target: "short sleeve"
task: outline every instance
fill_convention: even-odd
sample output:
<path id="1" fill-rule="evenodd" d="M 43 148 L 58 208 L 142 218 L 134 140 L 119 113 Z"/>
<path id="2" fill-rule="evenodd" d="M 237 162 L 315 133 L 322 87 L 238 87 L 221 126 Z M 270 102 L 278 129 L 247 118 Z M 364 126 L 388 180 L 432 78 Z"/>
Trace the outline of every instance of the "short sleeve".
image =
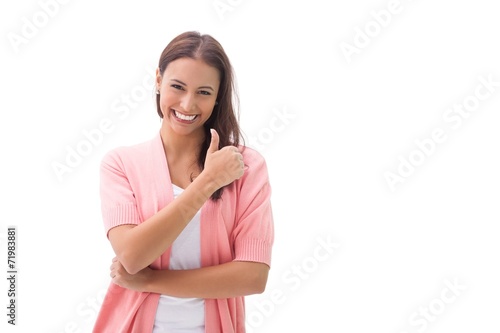
<path id="1" fill-rule="evenodd" d="M 236 223 L 233 231 L 235 255 L 235 261 L 246 261 L 261 262 L 270 266 L 271 262 L 272 247 L 274 240 L 274 224 L 271 203 L 271 188 L 268 176 L 266 163 L 262 157 L 253 151 L 252 153 L 253 157 L 244 163 L 248 165 L 245 175 L 240 180 L 239 196 L 236 211 Z"/>
<path id="2" fill-rule="evenodd" d="M 141 221 L 135 196 L 125 172 L 125 168 L 117 150 L 113 150 L 105 155 L 101 161 L 100 172 L 100 187 L 101 209 L 106 235 L 108 235 L 109 230 L 117 226 L 127 224 L 132 224 L 137 225 Z"/>

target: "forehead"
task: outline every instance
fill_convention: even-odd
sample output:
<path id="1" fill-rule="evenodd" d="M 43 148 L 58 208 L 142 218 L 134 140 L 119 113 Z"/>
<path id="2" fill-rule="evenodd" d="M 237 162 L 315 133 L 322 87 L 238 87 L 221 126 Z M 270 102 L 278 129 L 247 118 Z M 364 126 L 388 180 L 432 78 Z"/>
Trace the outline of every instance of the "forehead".
<path id="1" fill-rule="evenodd" d="M 216 68 L 209 65 L 199 59 L 181 58 L 169 63 L 164 73 L 164 78 L 171 79 L 177 79 L 182 81 L 188 85 L 203 85 L 207 84 L 218 85 L 220 80 L 219 76 L 219 72 Z"/>

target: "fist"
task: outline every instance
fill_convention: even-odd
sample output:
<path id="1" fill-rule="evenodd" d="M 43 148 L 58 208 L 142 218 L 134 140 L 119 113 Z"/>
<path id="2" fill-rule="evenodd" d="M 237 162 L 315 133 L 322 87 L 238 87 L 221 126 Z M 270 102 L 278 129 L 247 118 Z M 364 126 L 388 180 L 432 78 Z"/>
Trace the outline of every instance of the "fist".
<path id="1" fill-rule="evenodd" d="M 125 269 L 119 260 L 115 257 L 112 261 L 112 265 L 110 267 L 110 277 L 112 278 L 112 282 L 124 288 L 142 292 L 145 291 L 145 286 L 152 274 L 152 270 L 148 267 L 145 268 L 133 275 L 129 274 Z"/>
<path id="2" fill-rule="evenodd" d="M 211 142 L 207 152 L 204 169 L 204 172 L 207 172 L 216 184 L 218 188 L 222 187 L 231 183 L 235 180 L 241 178 L 244 173 L 244 166 L 243 157 L 237 147 L 233 146 L 226 146 L 220 149 L 219 148 L 219 137 L 217 132 L 213 129 L 211 129 Z"/>

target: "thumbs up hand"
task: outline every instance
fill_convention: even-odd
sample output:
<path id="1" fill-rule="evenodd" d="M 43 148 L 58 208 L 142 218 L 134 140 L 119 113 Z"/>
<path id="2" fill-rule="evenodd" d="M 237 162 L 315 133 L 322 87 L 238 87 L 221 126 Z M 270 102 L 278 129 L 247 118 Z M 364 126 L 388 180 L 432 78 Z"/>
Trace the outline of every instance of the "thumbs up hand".
<path id="1" fill-rule="evenodd" d="M 231 183 L 235 180 L 241 178 L 244 172 L 243 156 L 235 146 L 226 146 L 219 149 L 219 134 L 213 129 L 211 129 L 211 142 L 209 148 L 208 148 L 203 172 L 207 173 L 213 181 L 217 184 L 217 189 Z"/>

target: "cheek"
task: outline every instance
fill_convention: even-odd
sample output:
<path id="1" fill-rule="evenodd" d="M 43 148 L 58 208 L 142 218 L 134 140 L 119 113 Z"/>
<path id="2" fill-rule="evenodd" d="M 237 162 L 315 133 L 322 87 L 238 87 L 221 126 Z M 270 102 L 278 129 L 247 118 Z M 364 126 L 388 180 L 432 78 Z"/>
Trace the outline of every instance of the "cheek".
<path id="1" fill-rule="evenodd" d="M 215 106 L 210 105 L 212 104 L 207 104 L 209 105 L 204 106 L 202 110 L 203 110 L 203 118 L 204 116 L 205 120 L 209 118 L 210 118 L 214 111 Z"/>
<path id="2" fill-rule="evenodd" d="M 167 95 L 161 95 L 160 98 L 160 108 L 164 116 L 164 117 L 169 115 L 170 106 L 171 106 L 173 102 L 171 97 L 170 97 Z"/>
<path id="3" fill-rule="evenodd" d="M 207 99 L 205 100 L 201 100 L 199 104 L 198 104 L 200 109 L 204 111 L 206 113 L 210 113 L 216 108 L 215 101 L 216 100 L 211 100 Z"/>

